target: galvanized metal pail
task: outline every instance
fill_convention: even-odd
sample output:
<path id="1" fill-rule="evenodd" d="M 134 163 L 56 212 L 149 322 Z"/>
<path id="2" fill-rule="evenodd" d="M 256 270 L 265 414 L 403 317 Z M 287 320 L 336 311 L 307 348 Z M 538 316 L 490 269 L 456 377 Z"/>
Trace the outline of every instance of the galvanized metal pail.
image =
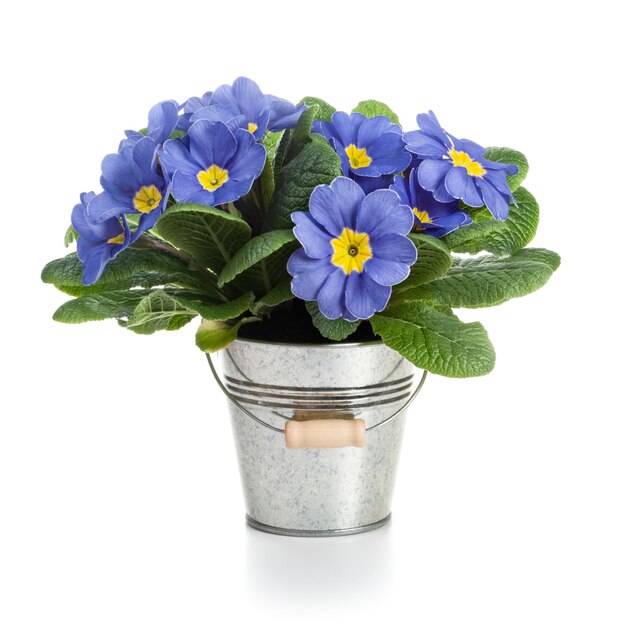
<path id="1" fill-rule="evenodd" d="M 392 495 L 407 407 L 424 383 L 426 372 L 417 372 L 412 364 L 381 342 L 308 345 L 274 343 L 238 339 L 220 353 L 223 381 L 219 378 L 209 355 L 209 363 L 218 383 L 231 402 L 230 409 L 249 524 L 258 529 L 279 534 L 301 536 L 327 536 L 352 534 L 375 529 L 389 521 Z"/>

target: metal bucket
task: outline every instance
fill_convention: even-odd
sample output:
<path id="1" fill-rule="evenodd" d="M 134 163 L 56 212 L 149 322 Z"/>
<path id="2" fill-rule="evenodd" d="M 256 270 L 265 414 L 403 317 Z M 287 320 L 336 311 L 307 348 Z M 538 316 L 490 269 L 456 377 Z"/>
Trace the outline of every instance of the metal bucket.
<path id="1" fill-rule="evenodd" d="M 263 531 L 292 536 L 329 536 L 359 533 L 380 527 L 389 521 L 392 495 L 407 407 L 421 388 L 427 372 L 417 372 L 412 364 L 381 342 L 312 345 L 285 344 L 246 340 L 237 340 L 219 354 L 224 381 L 220 379 L 209 356 L 209 363 L 219 385 L 228 397 L 249 524 Z"/>

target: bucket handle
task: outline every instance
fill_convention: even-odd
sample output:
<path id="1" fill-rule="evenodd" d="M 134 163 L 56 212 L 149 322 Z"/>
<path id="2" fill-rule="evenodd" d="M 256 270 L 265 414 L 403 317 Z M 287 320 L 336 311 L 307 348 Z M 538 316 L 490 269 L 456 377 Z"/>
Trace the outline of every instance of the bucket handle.
<path id="1" fill-rule="evenodd" d="M 206 354 L 212 374 L 221 390 L 229 401 L 242 412 L 259 424 L 275 432 L 285 434 L 287 429 L 282 429 L 266 422 L 244 407 L 230 392 L 225 386 L 215 368 L 211 355 L 207 352 Z M 363 432 L 367 432 L 375 429 L 389 422 L 395 418 L 406 409 L 414 400 L 422 388 L 426 378 L 427 372 L 425 369 L 418 384 L 407 400 L 390 416 L 381 421 L 366 428 L 362 428 Z M 317 445 L 311 447 L 343 447 L 343 445 L 356 445 L 360 447 L 358 443 L 345 443 L 341 445 L 331 445 L 327 446 Z M 311 422 L 330 421 L 331 420 L 308 420 Z M 359 422 L 363 425 L 363 420 L 354 420 L 354 422 Z M 293 422 L 293 420 L 288 420 L 288 423 Z M 357 438 L 360 439 L 357 434 Z"/>

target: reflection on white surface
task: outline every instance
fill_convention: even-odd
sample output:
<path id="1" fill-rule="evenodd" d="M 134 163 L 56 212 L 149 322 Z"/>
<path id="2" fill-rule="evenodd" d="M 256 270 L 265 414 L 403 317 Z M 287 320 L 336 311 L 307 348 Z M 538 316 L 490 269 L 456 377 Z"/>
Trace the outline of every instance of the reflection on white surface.
<path id="1" fill-rule="evenodd" d="M 294 603 L 310 599 L 312 593 L 319 594 L 327 601 L 341 598 L 344 602 L 374 593 L 384 592 L 393 580 L 393 530 L 389 524 L 382 528 L 363 534 L 339 537 L 317 538 L 300 538 L 271 535 L 248 527 L 246 534 L 246 585 L 248 593 L 264 595 L 269 602 Z"/>

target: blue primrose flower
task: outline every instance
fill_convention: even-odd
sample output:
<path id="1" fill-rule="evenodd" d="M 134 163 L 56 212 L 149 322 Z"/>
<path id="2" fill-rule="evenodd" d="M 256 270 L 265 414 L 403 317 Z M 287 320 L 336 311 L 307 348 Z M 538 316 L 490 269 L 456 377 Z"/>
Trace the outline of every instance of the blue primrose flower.
<path id="1" fill-rule="evenodd" d="M 458 139 L 446 132 L 439 123 L 434 113 L 431 111 L 427 114 L 421 114 L 416 117 L 420 130 L 407 132 L 404 136 L 409 151 L 422 159 L 418 172 L 418 179 L 421 186 L 434 194 L 435 199 L 443 203 L 458 199 L 473 207 L 486 206 L 495 219 L 503 220 L 508 217 L 510 201 L 515 202 L 509 187 L 506 175 L 517 174 L 518 166 L 490 161 L 484 157 L 485 149 L 479 145 L 467 139 Z"/>
<path id="2" fill-rule="evenodd" d="M 263 169 L 266 155 L 265 148 L 255 141 L 254 137 L 250 132 L 238 128 L 232 131 L 223 122 L 211 122 L 207 120 L 199 120 L 192 124 L 188 131 L 189 147 L 178 140 L 170 140 L 165 143 L 161 157 L 161 161 L 167 171 L 172 177 L 172 193 L 178 202 L 188 201 L 213 206 L 235 201 L 247 193 Z"/>
<path id="3" fill-rule="evenodd" d="M 341 158 L 342 171 L 344 175 L 352 177 L 379 177 L 399 173 L 408 167 L 412 157 L 407 151 L 400 126 L 391 122 L 387 117 L 379 116 L 368 118 L 359 113 L 334 112 L 331 122 L 317 121 L 313 122 L 313 131 L 323 135 L 330 143 Z M 389 181 L 383 179 L 379 184 L 379 188 Z"/>
<path id="4" fill-rule="evenodd" d="M 306 105 L 300 105 L 296 106 L 286 100 L 267 94 L 263 94 L 255 82 L 245 77 L 238 77 L 232 85 L 222 85 L 213 94 L 208 105 L 195 111 L 191 119 L 192 123 L 201 119 L 226 123 L 231 129 L 242 128 L 254 134 L 256 139 L 261 139 L 267 130 L 278 131 L 294 127 Z"/>
<path id="5" fill-rule="evenodd" d="M 174 100 L 169 100 L 154 105 L 149 112 L 148 117 L 148 124 L 146 132 L 147 136 L 154 140 L 157 151 L 165 141 L 169 138 L 171 134 L 179 125 L 179 112 L 181 107 Z M 145 135 L 136 131 L 125 131 L 126 139 L 122 140 L 119 151 L 121 151 L 128 147 L 132 147 Z"/>
<path id="6" fill-rule="evenodd" d="M 197 111 L 208 106 L 209 106 L 213 93 L 211 90 L 198 97 L 192 97 L 182 104 L 183 113 L 179 116 L 176 128 L 185 132 L 186 132 L 191 124 L 191 116 Z"/>
<path id="7" fill-rule="evenodd" d="M 157 145 L 151 137 L 145 135 L 135 143 L 124 147 L 120 153 L 107 155 L 103 160 L 101 182 L 104 191 L 90 199 L 87 208 L 87 216 L 92 222 L 100 224 L 110 219 L 127 214 L 140 215 L 138 225 L 132 240 L 137 239 L 141 233 L 153 226 L 166 207 L 168 194 L 168 185 L 158 167 L 155 157 Z"/>
<path id="8" fill-rule="evenodd" d="M 458 208 L 458 201 L 443 203 L 436 200 L 432 193 L 420 186 L 418 179 L 418 168 L 409 170 L 405 177 L 397 176 L 390 188 L 399 195 L 402 203 L 411 207 L 415 218 L 415 229 L 429 235 L 439 238 L 462 226 L 469 225 L 472 221 L 468 214 Z"/>
<path id="9" fill-rule="evenodd" d="M 94 223 L 87 217 L 87 205 L 95 196 L 94 192 L 80 194 L 81 202 L 74 207 L 71 218 L 72 225 L 79 235 L 77 243 L 77 256 L 81 260 L 83 268 L 83 284 L 88 285 L 95 283 L 101 276 L 107 264 L 129 245 L 131 240 L 130 231 L 125 217 L 113 217 L 100 223 Z"/>
<path id="10" fill-rule="evenodd" d="M 316 300 L 323 315 L 330 319 L 342 318 L 351 321 L 368 318 L 385 308 L 391 295 L 391 286 L 401 282 L 408 276 L 410 266 L 416 261 L 417 253 L 415 246 L 407 236 L 413 225 L 413 214 L 408 206 L 402 203 L 398 194 L 390 190 L 378 190 L 366 195 L 356 182 L 346 177 L 338 177 L 330 184 L 316 187 L 310 197 L 309 212 L 294 212 L 291 217 L 295 224 L 294 232 L 303 247 L 293 252 L 286 267 L 292 277 L 291 290 L 298 298 L 310 301 Z"/>

